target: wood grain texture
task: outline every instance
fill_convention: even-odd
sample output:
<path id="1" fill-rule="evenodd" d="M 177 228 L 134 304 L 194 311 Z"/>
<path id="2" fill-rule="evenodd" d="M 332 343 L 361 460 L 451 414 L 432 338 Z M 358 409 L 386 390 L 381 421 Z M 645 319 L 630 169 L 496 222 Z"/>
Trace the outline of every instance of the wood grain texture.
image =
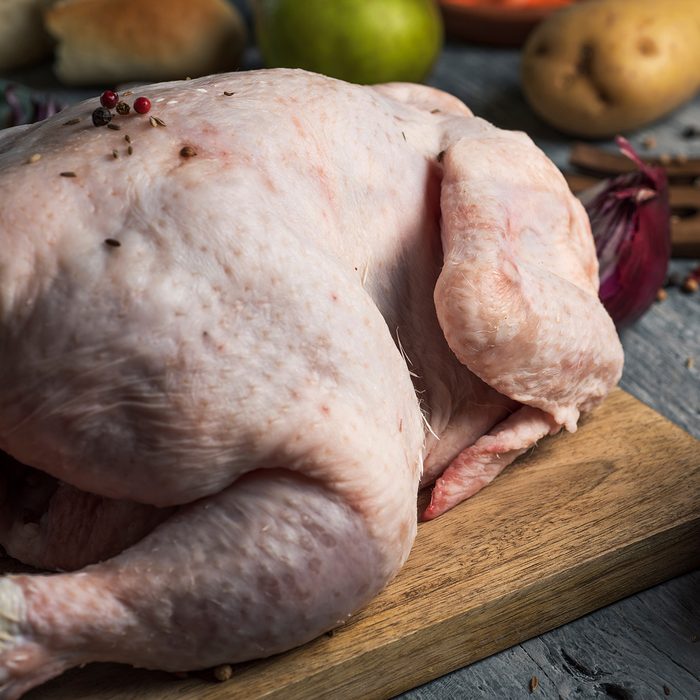
<path id="1" fill-rule="evenodd" d="M 531 697 L 538 700 L 565 698 L 616 698 L 642 700 L 665 698 L 664 686 L 668 689 L 671 698 L 693 700 L 700 697 L 700 571 L 695 571 L 644 591 L 539 637 L 534 638 L 474 664 L 466 670 L 455 671 L 432 683 L 401 694 L 398 700 L 416 700 L 476 698 L 480 700 L 497 700 L 529 697 L 530 678 L 537 677 L 537 690 Z"/>
<path id="2" fill-rule="evenodd" d="M 523 646 L 532 659 L 543 669 L 543 676 L 565 697 L 608 697 L 639 700 L 663 697 L 665 685 L 675 698 L 700 698 L 700 651 L 698 643 L 691 640 L 698 631 L 700 573 L 696 572 L 675 583 L 687 582 L 686 594 L 694 587 L 695 599 L 691 606 L 684 608 L 678 607 L 676 597 L 657 595 L 631 597 L 622 608 L 611 607 L 601 611 L 601 621 L 585 618 L 577 622 L 576 639 L 555 634 L 551 640 L 532 640 Z M 669 627 L 669 623 L 686 627 L 682 635 Z M 673 657 L 659 644 L 665 640 L 673 651 Z M 669 589 L 678 594 L 684 590 L 677 584 Z M 632 635 L 627 632 L 630 627 L 644 632 Z M 680 621 L 680 611 L 689 617 Z M 691 620 L 694 620 L 695 633 L 691 632 Z"/>
<path id="3" fill-rule="evenodd" d="M 668 289 L 668 299 L 661 303 L 656 303 L 635 323 L 622 331 L 621 338 L 625 354 L 625 362 L 621 387 L 696 437 L 700 439 L 700 293 L 686 294 L 676 287 Z M 669 271 L 682 279 L 700 261 L 672 261 Z"/>
<path id="4" fill-rule="evenodd" d="M 234 696 L 249 698 L 386 698 L 553 628 L 601 606 L 700 565 L 700 443 L 619 389 L 572 434 L 548 439 L 473 499 L 433 522 L 422 524 L 412 556 L 393 584 L 332 637 L 324 637 L 287 654 L 236 668 L 234 679 L 223 685 L 207 684 L 197 678 L 177 681 L 166 676 L 111 666 L 98 666 L 72 672 L 27 696 L 35 700 L 51 700 L 92 697 L 102 700 L 150 699 L 172 697 L 218 699 Z"/>
<path id="5" fill-rule="evenodd" d="M 657 700 L 665 696 L 663 687 L 669 688 L 671 698 L 693 700 L 700 697 L 700 571 L 695 571 L 644 591 L 552 631 L 473 664 L 468 670 L 459 670 L 428 684 L 402 694 L 398 700 L 464 699 L 497 700 L 529 697 L 529 679 L 536 676 L 538 687 L 532 698 L 633 698 L 637 700 Z"/>

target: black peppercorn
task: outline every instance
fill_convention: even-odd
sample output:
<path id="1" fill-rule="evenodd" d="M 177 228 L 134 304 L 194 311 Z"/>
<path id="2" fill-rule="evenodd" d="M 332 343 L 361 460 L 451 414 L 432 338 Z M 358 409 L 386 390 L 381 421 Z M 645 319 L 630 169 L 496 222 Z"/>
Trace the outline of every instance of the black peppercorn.
<path id="1" fill-rule="evenodd" d="M 110 122 L 112 118 L 112 114 L 109 109 L 102 107 L 98 107 L 92 114 L 92 121 L 95 126 L 105 126 Z"/>
<path id="2" fill-rule="evenodd" d="M 117 102 L 116 109 L 117 113 L 121 115 L 125 115 L 129 114 L 131 108 L 129 104 L 123 101 Z"/>

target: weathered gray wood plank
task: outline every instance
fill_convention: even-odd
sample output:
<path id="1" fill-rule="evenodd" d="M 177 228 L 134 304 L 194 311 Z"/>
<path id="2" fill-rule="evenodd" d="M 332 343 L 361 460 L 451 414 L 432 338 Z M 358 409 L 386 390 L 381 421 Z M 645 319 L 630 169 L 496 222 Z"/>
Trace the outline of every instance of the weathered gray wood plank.
<path id="1" fill-rule="evenodd" d="M 665 697 L 664 686 L 670 691 L 670 697 L 694 700 L 700 697 L 700 572 L 696 571 L 638 594 L 543 635 L 399 696 L 401 700 L 431 700 L 435 698 L 480 698 L 484 700 L 500 700 L 504 698 L 618 698 L 622 700 L 649 700 Z M 529 685 L 533 675 L 538 679 L 537 689 L 530 694 Z"/>
<path id="2" fill-rule="evenodd" d="M 621 385 L 632 394 L 695 436 L 700 438 L 700 293 L 686 294 L 676 287 L 667 289 L 669 295 L 666 301 L 656 304 L 634 325 L 623 331 L 622 336 L 626 362 Z M 697 265 L 699 261 L 674 261 L 671 270 L 682 274 Z"/>

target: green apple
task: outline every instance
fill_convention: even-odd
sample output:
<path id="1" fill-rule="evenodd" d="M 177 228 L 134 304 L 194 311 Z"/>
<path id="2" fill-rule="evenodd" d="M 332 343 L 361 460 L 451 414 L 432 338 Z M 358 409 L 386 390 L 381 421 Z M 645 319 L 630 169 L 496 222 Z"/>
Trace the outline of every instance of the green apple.
<path id="1" fill-rule="evenodd" d="M 426 77 L 442 46 L 442 21 L 434 0 L 256 0 L 254 5 L 257 40 L 267 67 L 298 67 L 353 82 L 366 84 L 395 81 L 419 82 Z"/>

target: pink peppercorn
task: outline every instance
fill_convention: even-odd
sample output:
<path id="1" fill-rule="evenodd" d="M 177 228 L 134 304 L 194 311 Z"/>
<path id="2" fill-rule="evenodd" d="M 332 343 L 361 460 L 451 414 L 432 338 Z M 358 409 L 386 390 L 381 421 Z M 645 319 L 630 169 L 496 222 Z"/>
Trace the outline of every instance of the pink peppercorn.
<path id="1" fill-rule="evenodd" d="M 151 104 L 150 100 L 146 97 L 139 97 L 133 102 L 133 107 L 136 112 L 140 114 L 145 114 L 149 112 L 151 108 Z"/>
<path id="2" fill-rule="evenodd" d="M 100 97 L 100 102 L 102 106 L 108 109 L 113 109 L 117 104 L 119 100 L 119 96 L 115 91 L 109 90 L 105 90 Z"/>

